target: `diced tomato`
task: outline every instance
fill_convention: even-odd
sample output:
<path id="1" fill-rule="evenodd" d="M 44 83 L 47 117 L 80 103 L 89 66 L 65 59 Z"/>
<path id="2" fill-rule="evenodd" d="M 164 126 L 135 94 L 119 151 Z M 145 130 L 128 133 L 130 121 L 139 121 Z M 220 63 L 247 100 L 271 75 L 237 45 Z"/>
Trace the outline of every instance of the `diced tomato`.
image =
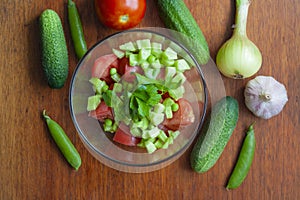
<path id="1" fill-rule="evenodd" d="M 123 57 L 123 58 L 119 60 L 119 66 L 118 73 L 122 75 L 125 73 L 125 66 L 128 65 L 129 65 L 129 59 L 127 57 Z"/>
<path id="2" fill-rule="evenodd" d="M 201 80 L 200 77 L 199 73 L 196 67 L 192 67 L 191 69 L 184 72 L 184 74 L 188 82 L 191 83 L 196 82 Z"/>
<path id="3" fill-rule="evenodd" d="M 165 80 L 165 74 L 166 76 L 165 69 L 166 68 L 162 68 L 161 67 L 160 72 L 156 78 L 158 80 Z"/>
<path id="4" fill-rule="evenodd" d="M 131 135 L 130 130 L 128 126 L 121 122 L 117 130 L 114 135 L 113 140 L 114 141 L 124 145 L 131 146 L 136 146 L 141 140 L 141 138 L 137 138 Z"/>
<path id="5" fill-rule="evenodd" d="M 195 117 L 192 106 L 191 105 L 189 101 L 183 98 L 182 98 L 177 101 L 179 108 L 176 112 L 173 113 L 173 118 L 169 119 L 165 119 L 163 123 L 163 126 L 167 127 L 169 129 L 173 130 L 177 130 L 182 127 L 187 126 L 191 124 L 195 121 Z"/>
<path id="6" fill-rule="evenodd" d="M 136 76 L 135 76 L 134 72 L 136 72 L 140 74 L 142 74 L 143 71 L 141 67 L 135 66 L 131 66 L 127 67 L 126 71 L 127 72 L 122 75 L 122 79 L 128 82 L 132 82 L 131 83 L 135 80 Z"/>
<path id="7" fill-rule="evenodd" d="M 117 56 L 113 54 L 109 54 L 100 57 L 95 60 L 92 70 L 92 77 L 97 77 L 109 83 L 113 81 L 112 80 L 110 76 L 110 70 L 113 66 L 117 64 Z"/>
<path id="8" fill-rule="evenodd" d="M 119 66 L 119 59 L 115 60 L 112 64 L 111 62 L 111 67 L 118 68 Z"/>
<path id="9" fill-rule="evenodd" d="M 89 116 L 93 117 L 93 118 L 97 119 L 102 122 L 107 118 L 113 119 L 113 115 L 112 108 L 107 106 L 104 101 L 101 101 L 101 102 L 97 108 L 95 109 L 97 110 L 93 110 L 89 112 Z"/>
<path id="10" fill-rule="evenodd" d="M 167 92 L 165 92 L 162 96 L 162 100 L 163 100 L 170 97 L 169 93 Z"/>
<path id="11" fill-rule="evenodd" d="M 143 74 L 143 69 L 141 67 L 137 66 L 131 66 L 130 67 L 128 58 L 125 57 L 121 59 L 119 63 L 119 67 L 118 71 L 119 73 L 122 77 L 122 79 L 128 82 L 133 82 L 135 79 L 135 75 L 132 73 L 136 72 L 140 74 Z"/>

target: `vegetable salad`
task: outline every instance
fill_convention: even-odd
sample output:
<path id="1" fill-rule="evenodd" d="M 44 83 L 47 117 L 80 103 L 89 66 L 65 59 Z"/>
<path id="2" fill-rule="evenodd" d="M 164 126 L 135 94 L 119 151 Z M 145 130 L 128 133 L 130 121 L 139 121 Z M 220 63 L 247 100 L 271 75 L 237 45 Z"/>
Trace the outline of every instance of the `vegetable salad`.
<path id="1" fill-rule="evenodd" d="M 112 53 L 101 56 L 95 60 L 90 80 L 92 86 L 95 94 L 88 98 L 87 108 L 90 117 L 97 119 L 102 123 L 104 131 L 114 134 L 113 141 L 128 146 L 137 146 L 146 149 L 148 153 L 152 153 L 158 149 L 166 149 L 180 133 L 182 129 L 194 123 L 195 119 L 195 114 L 191 102 L 184 98 L 185 90 L 184 84 L 187 79 L 186 72 L 192 69 L 193 65 L 186 59 L 178 55 L 174 48 L 170 46 L 164 49 L 161 43 L 151 42 L 150 39 L 142 39 L 134 42 L 128 42 L 121 45 L 117 48 L 112 49 Z"/>

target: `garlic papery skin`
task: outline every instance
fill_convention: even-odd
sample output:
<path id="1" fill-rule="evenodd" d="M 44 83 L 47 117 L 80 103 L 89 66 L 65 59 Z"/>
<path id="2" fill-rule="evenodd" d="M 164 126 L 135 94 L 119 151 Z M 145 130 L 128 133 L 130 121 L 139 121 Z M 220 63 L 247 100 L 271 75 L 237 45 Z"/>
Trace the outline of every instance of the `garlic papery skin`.
<path id="1" fill-rule="evenodd" d="M 248 109 L 255 115 L 264 119 L 268 119 L 280 113 L 284 107 L 288 100 L 287 92 L 285 86 L 270 76 L 257 76 L 257 77 L 249 81 L 246 85 L 244 92 L 245 99 L 245 103 Z"/>

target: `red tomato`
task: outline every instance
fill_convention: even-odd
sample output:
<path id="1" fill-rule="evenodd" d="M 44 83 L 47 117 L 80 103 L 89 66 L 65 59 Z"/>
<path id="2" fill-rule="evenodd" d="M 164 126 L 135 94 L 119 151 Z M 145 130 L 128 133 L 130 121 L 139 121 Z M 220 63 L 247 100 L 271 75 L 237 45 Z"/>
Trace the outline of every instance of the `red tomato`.
<path id="1" fill-rule="evenodd" d="M 100 21 L 106 26 L 115 29 L 122 30 L 131 28 L 139 24 L 143 18 L 145 14 L 146 8 L 146 0 L 95 0 L 95 7 L 97 15 Z"/>
<path id="2" fill-rule="evenodd" d="M 121 122 L 115 134 L 114 133 L 113 141 L 129 146 L 135 146 L 142 140 L 139 138 L 137 138 L 131 135 L 130 132 L 129 127 L 125 125 L 125 124 Z"/>
<path id="3" fill-rule="evenodd" d="M 198 81 L 200 80 L 200 76 L 198 71 L 197 71 L 196 67 L 192 67 L 191 70 L 188 70 L 184 72 L 184 74 L 187 79 L 187 81 L 192 82 Z"/>
<path id="4" fill-rule="evenodd" d="M 165 68 L 161 68 L 160 71 L 160 72 L 156 78 L 158 80 L 165 80 L 165 76 L 166 72 L 165 74 Z"/>
<path id="5" fill-rule="evenodd" d="M 136 72 L 140 74 L 143 74 L 143 69 L 141 67 L 137 66 L 130 66 L 129 63 L 128 58 L 125 57 L 121 59 L 119 63 L 119 69 L 118 71 L 121 76 L 122 74 L 122 79 L 128 82 L 133 82 L 135 79 L 136 78 L 134 74 L 132 73 Z"/>
<path id="6" fill-rule="evenodd" d="M 92 77 L 96 77 L 108 82 L 108 83 L 112 81 L 110 75 L 110 69 L 115 66 L 118 60 L 117 56 L 114 54 L 109 54 L 100 57 L 95 60 L 92 70 Z"/>
<path id="7" fill-rule="evenodd" d="M 119 59 L 115 60 L 112 64 L 111 62 L 111 67 L 118 68 L 119 66 Z"/>
<path id="8" fill-rule="evenodd" d="M 182 98 L 177 101 L 177 102 L 179 106 L 179 110 L 173 113 L 173 118 L 169 119 L 165 119 L 163 123 L 163 126 L 167 127 L 169 129 L 173 130 L 177 130 L 181 127 L 187 126 L 191 124 L 195 121 L 195 117 L 193 111 L 193 109 L 189 101 L 185 99 Z"/>
<path id="9" fill-rule="evenodd" d="M 163 94 L 162 97 L 162 101 L 165 99 L 170 97 L 169 93 L 167 92 Z"/>
<path id="10" fill-rule="evenodd" d="M 93 117 L 93 118 L 97 119 L 102 122 L 107 118 L 113 119 L 113 115 L 112 108 L 107 106 L 104 101 L 101 101 L 101 102 L 97 108 L 95 109 L 97 110 L 93 110 L 89 112 L 89 116 Z"/>
<path id="11" fill-rule="evenodd" d="M 125 73 L 125 69 L 128 64 L 129 66 L 129 59 L 126 57 L 122 57 L 124 58 L 120 59 L 119 64 L 119 68 L 118 73 L 122 75 Z"/>

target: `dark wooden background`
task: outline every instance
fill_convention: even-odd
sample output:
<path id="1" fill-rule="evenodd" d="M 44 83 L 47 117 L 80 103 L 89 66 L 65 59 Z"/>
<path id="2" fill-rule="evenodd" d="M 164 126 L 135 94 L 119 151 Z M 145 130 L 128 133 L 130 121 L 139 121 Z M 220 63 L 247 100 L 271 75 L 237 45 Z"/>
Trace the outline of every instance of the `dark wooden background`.
<path id="1" fill-rule="evenodd" d="M 0 46 L 0 193 L 0 199 L 6 200 L 13 199 L 273 199 L 300 199 L 300 172 L 299 98 L 300 13 L 300 5 L 298 0 L 255 0 L 250 7 L 247 30 L 249 38 L 260 48 L 263 56 L 263 66 L 257 75 L 271 75 L 287 86 L 289 101 L 281 114 L 269 120 L 264 120 L 254 117 L 246 108 L 244 104 L 243 91 L 247 80 L 234 80 L 223 77 L 227 94 L 239 99 L 240 115 L 238 124 L 223 154 L 215 166 L 205 174 L 198 174 L 192 171 L 189 164 L 190 149 L 174 163 L 158 171 L 142 174 L 123 173 L 107 167 L 92 157 L 84 147 L 77 134 L 71 120 L 68 101 L 68 94 L 70 79 L 77 62 L 71 41 L 67 18 L 66 1 L 3 0 L 0 6 L 1 41 Z M 63 23 L 69 51 L 70 69 L 68 81 L 64 88 L 57 90 L 50 89 L 47 85 L 41 68 L 38 25 L 37 20 L 42 11 L 47 8 L 51 8 L 58 12 Z M 231 26 L 234 21 L 235 5 L 233 0 L 184 0 L 203 31 L 209 45 L 213 60 L 219 48 L 232 34 Z M 246 127 L 256 120 L 255 126 L 257 145 L 254 161 L 247 179 L 237 190 L 227 191 L 224 187 L 236 160 Z M 82 156 L 82 165 L 78 172 L 71 169 L 59 152 L 51 138 L 44 122 L 41 118 L 41 109 L 47 109 L 49 114 L 62 125 Z M 76 0 L 80 14 L 88 46 L 116 31 L 101 26 L 95 15 L 93 1 Z M 163 27 L 163 23 L 159 19 L 155 1 L 148 0 L 146 15 L 139 27 Z"/>

